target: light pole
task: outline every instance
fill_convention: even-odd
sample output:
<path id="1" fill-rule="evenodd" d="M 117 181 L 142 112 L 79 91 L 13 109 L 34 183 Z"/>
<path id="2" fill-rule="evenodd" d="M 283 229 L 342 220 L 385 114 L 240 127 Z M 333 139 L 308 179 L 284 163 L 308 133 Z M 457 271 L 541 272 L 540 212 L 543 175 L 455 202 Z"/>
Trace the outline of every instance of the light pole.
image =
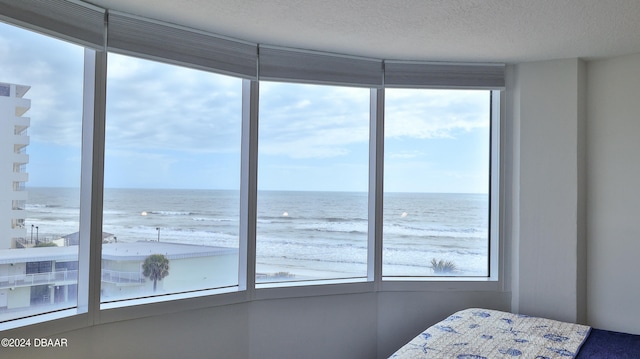
<path id="1" fill-rule="evenodd" d="M 158 237 L 157 241 L 160 242 L 160 228 L 158 227 L 156 227 L 156 229 L 158 233 Z"/>
<path id="2" fill-rule="evenodd" d="M 36 232 L 36 244 L 38 243 L 39 239 L 38 235 L 39 231 L 39 227 L 37 226 L 35 226 Z"/>
<path id="3" fill-rule="evenodd" d="M 31 238 L 30 240 L 32 245 L 33 243 L 33 232 L 34 226 L 32 223 L 31 228 Z"/>

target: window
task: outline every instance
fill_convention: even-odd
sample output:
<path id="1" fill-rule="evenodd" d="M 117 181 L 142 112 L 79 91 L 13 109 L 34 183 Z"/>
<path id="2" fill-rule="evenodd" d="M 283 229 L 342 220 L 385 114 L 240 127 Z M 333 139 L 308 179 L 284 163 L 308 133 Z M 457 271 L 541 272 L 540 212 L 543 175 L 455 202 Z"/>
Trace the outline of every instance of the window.
<path id="1" fill-rule="evenodd" d="M 383 245 L 383 276 L 489 276 L 489 239 L 491 95 L 491 91 L 463 90 L 386 89 L 385 125 Z"/>
<path id="2" fill-rule="evenodd" d="M 0 133 L 0 160 L 3 170 L 0 174 L 0 216 L 3 220 L 0 226 L 0 322 L 76 307 L 78 274 L 77 269 L 69 271 L 63 277 L 57 277 L 53 264 L 62 261 L 78 263 L 78 242 L 68 243 L 64 238 L 79 232 L 79 200 L 84 48 L 8 25 L 0 23 Z"/>
<path id="3" fill-rule="evenodd" d="M 258 178 L 256 282 L 272 282 L 367 277 L 367 211 L 369 111 L 369 89 L 328 86 L 262 82 L 260 92 L 259 149 Z"/>
<path id="4" fill-rule="evenodd" d="M 233 286 L 238 285 L 239 205 L 242 80 L 166 64 L 115 54 L 108 54 L 107 104 L 101 298 L 102 302 Z"/>
<path id="5" fill-rule="evenodd" d="M 382 279 L 453 276 L 497 279 L 499 146 L 498 96 L 488 89 L 504 89 L 504 65 L 390 61 L 260 45 L 112 11 L 105 26 L 106 10 L 83 2 L 42 2 L 37 10 L 17 1 L 2 18 L 65 39 L 72 44 L 0 23 L 0 130 L 0 189 L 0 218 L 8 219 L 0 227 L 0 324 L 9 327 L 85 312 L 100 321 L 112 314 L 120 318 L 119 306 L 140 303 L 180 297 L 233 291 L 215 303 L 244 301 L 280 293 L 315 293 L 315 289 L 253 291 L 258 288 L 305 284 L 364 282 L 356 285 L 332 286 L 329 290 L 376 288 Z M 102 261 L 93 261 L 94 246 L 101 246 Z M 103 143 L 102 111 L 106 106 L 106 135 Z M 104 179 L 104 188 L 93 187 Z M 423 87 L 459 90 L 427 90 Z"/>
<path id="6" fill-rule="evenodd" d="M 26 274 L 46 273 L 50 273 L 52 270 L 52 262 L 50 261 L 41 261 L 39 262 L 27 262 L 26 267 Z"/>

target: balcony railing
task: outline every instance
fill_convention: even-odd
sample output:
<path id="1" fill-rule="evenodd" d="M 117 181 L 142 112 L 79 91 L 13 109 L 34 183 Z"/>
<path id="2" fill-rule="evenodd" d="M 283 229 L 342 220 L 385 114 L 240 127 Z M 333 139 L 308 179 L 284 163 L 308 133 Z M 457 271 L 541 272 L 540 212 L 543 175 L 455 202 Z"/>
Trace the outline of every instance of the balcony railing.
<path id="1" fill-rule="evenodd" d="M 144 279 L 143 275 L 139 272 L 126 272 L 122 271 L 106 270 L 104 269 L 101 271 L 102 275 L 102 282 L 110 283 L 123 284 L 127 284 L 144 283 Z"/>
<path id="2" fill-rule="evenodd" d="M 78 270 L 67 270 L 54 272 L 27 274 L 21 274 L 6 276 L 0 276 L 0 289 L 52 284 L 57 285 L 73 283 L 77 282 Z M 121 284 L 142 284 L 145 280 L 141 273 L 137 272 L 128 272 L 108 270 L 102 270 L 102 282 Z"/>
<path id="3" fill-rule="evenodd" d="M 49 272 L 45 273 L 21 274 L 6 276 L 0 276 L 0 289 L 29 286 L 40 285 L 53 284 L 57 285 L 66 284 L 77 282 L 78 270 L 67 270 L 65 271 Z"/>
<path id="4" fill-rule="evenodd" d="M 14 131 L 14 135 L 23 136 L 28 136 L 28 127 L 24 126 L 15 126 Z"/>

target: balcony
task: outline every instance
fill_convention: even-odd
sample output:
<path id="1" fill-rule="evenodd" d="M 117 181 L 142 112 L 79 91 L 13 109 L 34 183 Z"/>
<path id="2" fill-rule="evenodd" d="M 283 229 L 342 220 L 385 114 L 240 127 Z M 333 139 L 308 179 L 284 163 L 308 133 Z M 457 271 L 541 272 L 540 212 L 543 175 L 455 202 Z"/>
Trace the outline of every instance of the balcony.
<path id="1" fill-rule="evenodd" d="M 20 287 L 28 287 L 36 285 L 45 285 L 49 284 L 54 285 L 64 285 L 77 283 L 78 270 L 66 270 L 68 271 L 63 271 L 29 274 L 22 274 L 6 276 L 0 276 L 0 289 Z"/>
<path id="2" fill-rule="evenodd" d="M 28 173 L 24 172 L 14 172 L 11 176 L 11 180 L 15 182 L 27 182 L 28 180 Z"/>
<path id="3" fill-rule="evenodd" d="M 30 125 L 30 118 L 28 117 L 13 117 L 12 121 L 13 125 L 17 127 L 28 128 Z"/>
<path id="4" fill-rule="evenodd" d="M 21 199 L 13 199 L 12 202 L 12 209 L 15 210 L 25 210 L 26 205 L 26 201 Z"/>
<path id="5" fill-rule="evenodd" d="M 31 100 L 22 98 L 18 99 L 16 99 L 16 104 L 15 115 L 17 116 L 21 116 L 29 110 L 31 106 Z"/>
<path id="6" fill-rule="evenodd" d="M 14 128 L 14 134 L 23 136 L 28 135 L 28 130 L 29 126 L 17 125 L 15 125 Z"/>
<path id="7" fill-rule="evenodd" d="M 24 182 L 13 182 L 12 188 L 14 192 L 21 192 L 26 190 L 26 187 Z M 18 198 L 21 199 L 23 198 Z"/>
<path id="8" fill-rule="evenodd" d="M 14 135 L 13 134 L 12 139 L 13 144 L 20 145 L 25 145 L 25 146 L 30 144 L 30 137 L 27 135 Z"/>
<path id="9" fill-rule="evenodd" d="M 29 163 L 29 155 L 28 155 L 25 153 L 14 153 L 11 158 L 12 158 L 12 162 L 15 164 L 25 164 Z"/>

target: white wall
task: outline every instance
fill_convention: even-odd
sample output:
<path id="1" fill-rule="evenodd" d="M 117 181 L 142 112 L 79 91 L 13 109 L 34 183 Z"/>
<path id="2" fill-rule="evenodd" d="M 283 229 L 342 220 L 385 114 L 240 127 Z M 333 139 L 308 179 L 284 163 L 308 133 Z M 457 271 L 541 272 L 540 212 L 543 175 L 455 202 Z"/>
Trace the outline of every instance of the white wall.
<path id="1" fill-rule="evenodd" d="M 640 334 L 640 278 L 640 187 L 640 54 L 590 62 L 588 68 L 588 161 L 588 301 L 588 317 L 591 324 L 596 327 Z"/>
<path id="2" fill-rule="evenodd" d="M 584 321 L 586 312 L 585 303 L 579 299 L 584 297 L 586 279 L 577 256 L 583 253 L 586 241 L 583 229 L 585 213 L 579 206 L 585 195 L 580 177 L 584 167 L 584 132 L 585 114 L 584 109 L 585 64 L 576 59 L 519 64 L 510 73 L 507 111 L 510 131 L 508 135 L 518 137 L 507 142 L 513 147 L 508 149 L 511 171 L 508 175 L 510 208 L 507 219 L 513 227 L 509 233 L 512 243 L 512 310 L 521 313 L 569 321 Z"/>
<path id="3" fill-rule="evenodd" d="M 640 227 L 638 223 L 640 216 L 640 159 L 640 54 L 584 62 L 574 59 L 519 64 L 510 69 L 508 104 L 508 149 L 507 183 L 510 200 L 507 205 L 508 226 L 512 249 L 512 311 L 566 320 L 585 322 L 597 328 L 640 334 L 639 316 L 640 288 L 637 275 L 640 271 Z"/>

